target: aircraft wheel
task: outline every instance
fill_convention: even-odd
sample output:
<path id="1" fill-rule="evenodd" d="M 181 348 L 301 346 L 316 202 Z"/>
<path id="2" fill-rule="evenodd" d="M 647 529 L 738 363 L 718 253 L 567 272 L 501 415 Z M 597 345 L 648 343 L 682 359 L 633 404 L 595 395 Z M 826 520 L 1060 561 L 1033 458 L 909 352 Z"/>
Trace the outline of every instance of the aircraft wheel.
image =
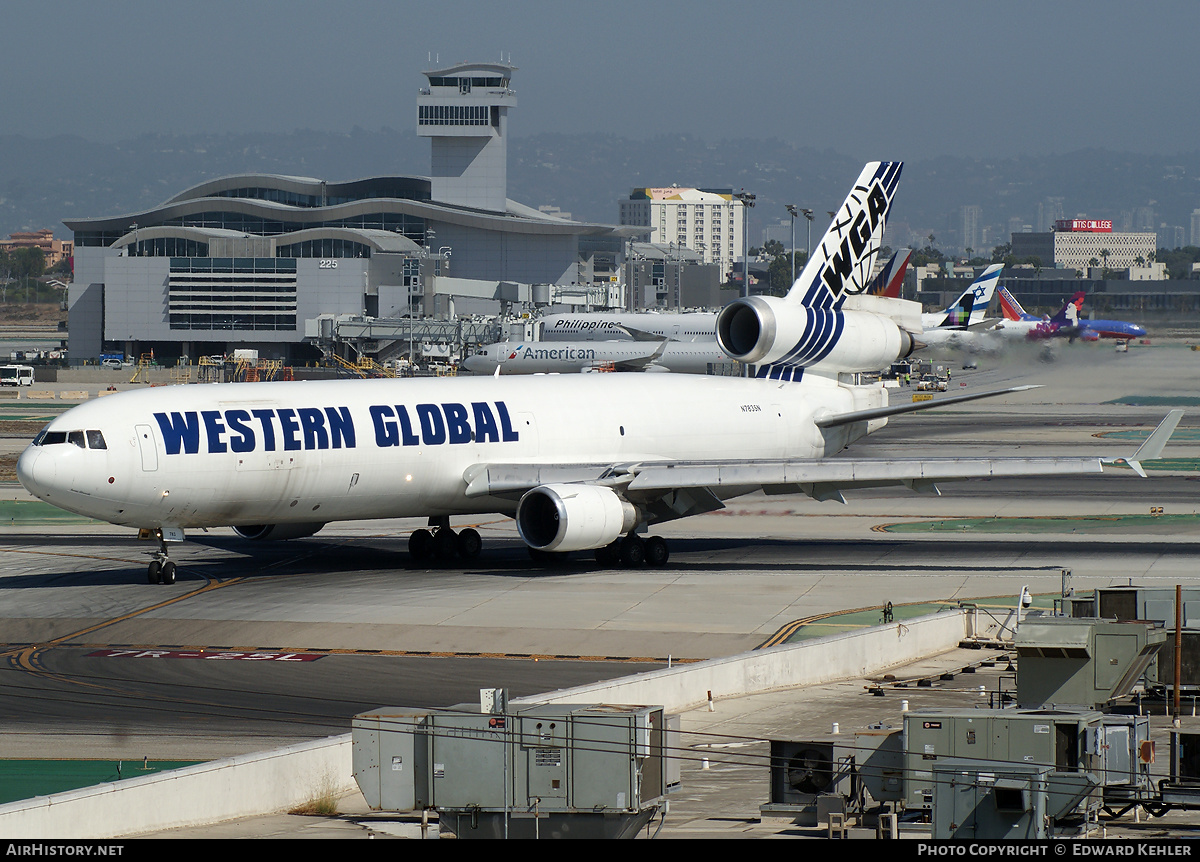
<path id="1" fill-rule="evenodd" d="M 447 527 L 441 527 L 433 535 L 433 553 L 436 558 L 443 561 L 453 559 L 457 552 L 458 545 L 456 532 Z"/>
<path id="2" fill-rule="evenodd" d="M 157 584 L 160 580 L 161 565 L 156 559 L 155 561 L 150 562 L 147 569 L 147 579 L 149 584 Z"/>
<path id="3" fill-rule="evenodd" d="M 429 530 L 423 529 L 417 529 L 410 536 L 408 546 L 410 555 L 414 560 L 419 561 L 426 559 L 433 553 L 433 535 Z"/>
<path id="4" fill-rule="evenodd" d="M 669 547 L 666 541 L 660 537 L 656 536 L 652 536 L 645 540 L 644 546 L 645 560 L 646 564 L 653 567 L 661 567 L 665 565 L 669 558 Z"/>
<path id="5" fill-rule="evenodd" d="M 479 533 L 471 527 L 458 532 L 457 543 L 457 552 L 460 557 L 467 560 L 472 560 L 478 557 L 482 548 L 482 541 Z"/>
<path id="6" fill-rule="evenodd" d="M 161 583 L 165 585 L 171 585 L 176 583 L 177 568 L 175 563 L 171 561 L 167 561 L 161 566 L 160 577 Z"/>
<path id="7" fill-rule="evenodd" d="M 620 560 L 620 540 L 615 540 L 614 542 L 596 549 L 595 548 L 594 555 L 597 563 L 607 566 L 614 566 L 619 564 Z"/>
<path id="8" fill-rule="evenodd" d="M 620 559 L 623 564 L 630 567 L 639 567 L 644 564 L 646 559 L 645 544 L 641 538 L 632 534 L 622 539 L 620 547 Z"/>

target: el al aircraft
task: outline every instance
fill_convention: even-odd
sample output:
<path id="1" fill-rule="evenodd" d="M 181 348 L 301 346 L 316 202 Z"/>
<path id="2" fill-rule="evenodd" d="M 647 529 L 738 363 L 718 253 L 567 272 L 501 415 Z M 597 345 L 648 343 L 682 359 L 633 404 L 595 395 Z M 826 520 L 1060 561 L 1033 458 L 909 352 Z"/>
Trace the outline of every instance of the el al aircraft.
<path id="1" fill-rule="evenodd" d="M 992 264 L 987 267 L 952 305 L 943 311 L 922 315 L 923 330 L 921 341 L 931 347 L 959 348 L 971 350 L 987 349 L 986 335 L 981 330 L 992 325 L 995 321 L 988 321 L 985 316 L 997 287 L 1003 264 Z"/>
<path id="2" fill-rule="evenodd" d="M 721 508 L 724 500 L 759 489 L 772 493 L 805 493 L 819 500 L 839 499 L 846 489 L 896 484 L 933 492 L 938 481 L 979 477 L 1082 474 L 1103 471 L 1099 458 L 864 459 L 831 457 L 900 413 L 998 394 L 989 392 L 890 406 L 881 383 L 856 384 L 852 371 L 882 368 L 911 351 L 920 324 L 917 304 L 863 295 L 901 172 L 900 162 L 868 163 L 811 259 L 786 297 L 748 297 L 729 304 L 717 318 L 717 340 L 735 359 L 758 366 L 754 379 L 672 374 L 596 374 L 185 385 L 120 393 L 73 407 L 52 421 L 19 457 L 17 475 L 30 493 L 68 511 L 145 531 L 159 540 L 146 573 L 150 582 L 174 583 L 177 572 L 167 542 L 183 540 L 185 530 L 229 525 L 248 540 L 311 536 L 329 521 L 426 516 L 429 525 L 410 534 L 412 556 L 473 559 L 482 546 L 476 529 L 452 529 L 451 518 L 493 513 L 511 516 L 534 557 L 592 550 L 604 562 L 663 565 L 670 551 L 662 537 L 641 537 L 653 525 Z M 1137 453 L 1154 458 L 1174 426 L 1170 418 Z"/>

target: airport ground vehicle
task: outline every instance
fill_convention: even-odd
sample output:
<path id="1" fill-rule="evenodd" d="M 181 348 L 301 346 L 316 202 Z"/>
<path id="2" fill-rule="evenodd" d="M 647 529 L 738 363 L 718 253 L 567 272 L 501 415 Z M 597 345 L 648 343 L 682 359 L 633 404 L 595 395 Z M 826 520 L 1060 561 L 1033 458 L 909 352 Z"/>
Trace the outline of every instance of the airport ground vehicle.
<path id="1" fill-rule="evenodd" d="M 23 365 L 5 365 L 0 367 L 0 386 L 31 386 L 34 381 L 34 371 L 31 366 Z"/>

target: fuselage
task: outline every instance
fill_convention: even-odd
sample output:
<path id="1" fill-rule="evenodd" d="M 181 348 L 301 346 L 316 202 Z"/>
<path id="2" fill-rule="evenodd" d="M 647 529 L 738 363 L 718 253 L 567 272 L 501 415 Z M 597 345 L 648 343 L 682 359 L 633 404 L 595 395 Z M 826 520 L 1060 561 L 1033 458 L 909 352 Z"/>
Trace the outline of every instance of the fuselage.
<path id="1" fill-rule="evenodd" d="M 669 371 L 697 374 L 706 373 L 711 364 L 728 364 L 734 362 L 719 347 L 714 339 L 693 342 L 619 341 L 547 342 L 501 342 L 485 346 L 463 361 L 461 368 L 475 374 L 492 374 L 498 366 L 503 374 L 527 374 L 573 372 L 596 370 L 630 370 Z"/>
<path id="2" fill-rule="evenodd" d="M 141 528 L 320 523 L 338 520 L 515 511 L 516 500 L 466 494 L 472 467 L 499 464 L 614 464 L 694 460 L 812 458 L 833 454 L 867 431 L 864 423 L 820 431 L 813 415 L 844 412 L 887 404 L 882 388 L 839 386 L 827 380 L 802 383 L 672 374 L 598 374 L 562 376 L 296 382 L 172 386 L 120 393 L 74 407 L 52 421 L 18 459 L 17 473 L 32 494 L 63 509 L 113 523 Z"/>
<path id="3" fill-rule="evenodd" d="M 1125 321 L 1111 320 L 1081 319 L 1079 321 L 1080 332 L 1085 338 L 1088 333 L 1093 333 L 1095 337 L 1125 340 L 1144 337 L 1146 333 L 1145 327 Z"/>
<path id="4" fill-rule="evenodd" d="M 655 313 L 651 312 L 594 312 L 590 313 L 563 313 L 546 316 L 537 322 L 541 341 L 575 342 L 582 341 L 633 340 L 630 329 L 679 341 L 715 341 L 716 312 Z"/>

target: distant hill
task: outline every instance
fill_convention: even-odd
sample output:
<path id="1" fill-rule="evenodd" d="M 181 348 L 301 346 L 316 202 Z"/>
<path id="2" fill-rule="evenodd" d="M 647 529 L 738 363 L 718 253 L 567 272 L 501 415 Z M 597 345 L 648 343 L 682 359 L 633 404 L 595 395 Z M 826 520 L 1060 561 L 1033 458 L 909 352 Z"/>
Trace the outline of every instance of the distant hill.
<path id="1" fill-rule="evenodd" d="M 429 145 L 410 131 L 353 129 L 341 134 L 307 131 L 278 134 L 143 136 L 107 146 L 70 135 L 38 140 L 17 135 L 0 135 L 0 237 L 15 231 L 50 227 L 65 237 L 63 218 L 125 214 L 153 206 L 205 179 L 242 172 L 278 173 L 341 180 L 388 174 L 425 174 L 429 167 Z M 617 202 L 634 187 L 670 185 L 743 188 L 758 195 L 750 217 L 750 244 L 757 245 L 763 226 L 787 219 L 785 203 L 815 209 L 814 237 L 826 227 L 825 211 L 838 207 L 862 164 L 857 159 L 768 139 L 709 142 L 690 137 L 666 135 L 644 140 L 598 135 L 547 134 L 510 140 L 508 197 L 532 206 L 555 205 L 578 220 L 611 223 L 617 219 Z M 991 246 L 1006 241 L 1010 218 L 1034 225 L 1037 205 L 1051 197 L 1062 198 L 1064 215 L 1114 219 L 1141 206 L 1153 208 L 1156 224 L 1180 225 L 1187 229 L 1192 210 L 1200 207 L 1200 151 L 1163 157 L 1089 149 L 1052 156 L 986 160 L 944 157 L 907 164 L 892 224 L 905 235 L 890 238 L 898 244 L 935 234 L 937 247 L 956 248 L 960 206 L 980 205 Z M 805 222 L 797 222 L 797 244 L 803 244 Z M 881 144 L 879 158 L 892 156 L 886 144 Z"/>

